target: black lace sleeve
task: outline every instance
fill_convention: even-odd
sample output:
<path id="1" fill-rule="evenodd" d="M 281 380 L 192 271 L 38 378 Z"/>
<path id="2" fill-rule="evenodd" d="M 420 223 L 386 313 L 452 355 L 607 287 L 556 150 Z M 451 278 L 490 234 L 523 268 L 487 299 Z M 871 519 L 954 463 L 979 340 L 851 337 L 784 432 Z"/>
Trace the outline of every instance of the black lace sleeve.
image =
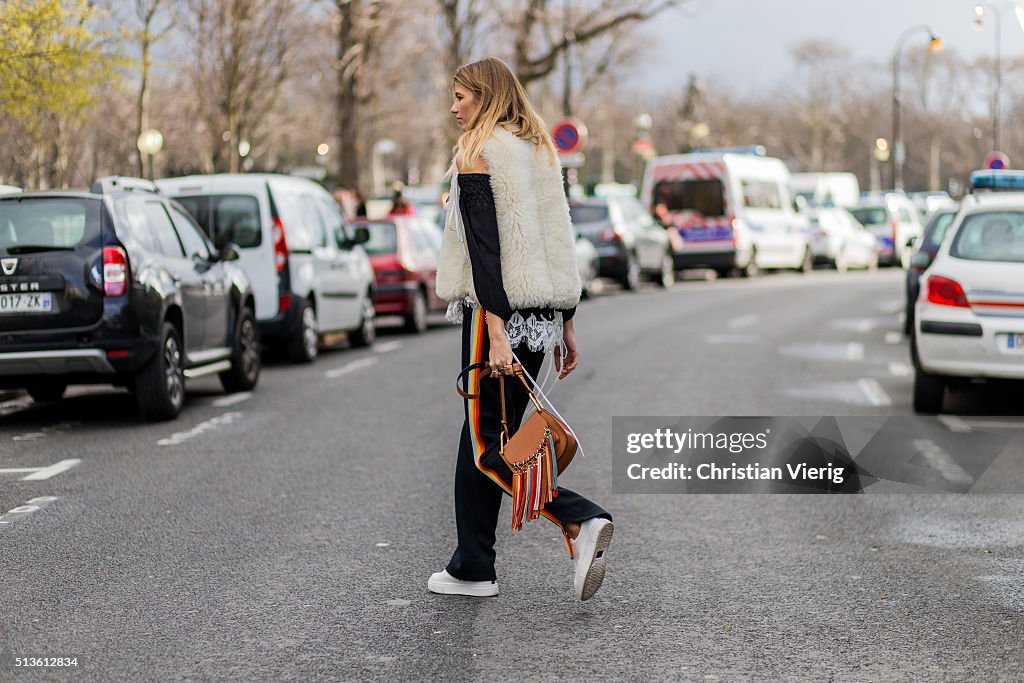
<path id="1" fill-rule="evenodd" d="M 459 174 L 460 211 L 465 227 L 466 242 L 470 258 L 473 279 L 477 300 L 482 307 L 507 321 L 513 313 L 503 286 L 500 259 L 500 246 L 495 205 L 488 174 Z"/>

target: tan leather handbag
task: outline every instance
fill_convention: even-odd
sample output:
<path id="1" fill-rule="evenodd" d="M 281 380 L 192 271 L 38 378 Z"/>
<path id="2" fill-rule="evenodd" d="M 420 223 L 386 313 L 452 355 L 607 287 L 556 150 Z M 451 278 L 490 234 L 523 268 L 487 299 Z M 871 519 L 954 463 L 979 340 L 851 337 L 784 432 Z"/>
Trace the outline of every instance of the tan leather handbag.
<path id="1" fill-rule="evenodd" d="M 547 503 L 557 496 L 557 479 L 573 459 L 578 447 L 577 439 L 567 424 L 543 406 L 524 377 L 522 366 L 517 363 L 513 365 L 513 373 L 524 385 L 536 410 L 512 434 L 508 426 L 505 405 L 505 374 L 496 375 L 501 383 L 502 423 L 499 452 L 513 474 L 512 499 L 512 530 L 520 530 L 524 521 L 536 519 Z M 481 380 L 492 373 L 486 363 L 476 363 L 464 369 L 459 376 L 459 380 L 473 370 L 479 369 Z M 462 390 L 457 380 L 457 392 L 468 400 L 478 399 L 480 394 L 470 394 Z"/>

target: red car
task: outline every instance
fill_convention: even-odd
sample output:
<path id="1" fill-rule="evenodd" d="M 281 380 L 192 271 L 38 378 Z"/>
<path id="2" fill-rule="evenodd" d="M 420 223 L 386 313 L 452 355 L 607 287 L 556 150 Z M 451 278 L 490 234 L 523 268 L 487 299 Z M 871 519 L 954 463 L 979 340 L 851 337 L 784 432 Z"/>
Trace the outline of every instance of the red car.
<path id="1" fill-rule="evenodd" d="M 406 330 L 421 334 L 427 327 L 428 312 L 446 310 L 448 304 L 436 295 L 435 286 L 438 254 L 440 249 L 441 233 L 435 222 L 423 217 L 413 216 L 390 216 L 385 219 L 357 222 L 357 226 L 368 227 L 370 240 L 362 245 L 369 256 L 375 275 L 375 307 L 378 316 L 397 315 L 404 317 Z"/>

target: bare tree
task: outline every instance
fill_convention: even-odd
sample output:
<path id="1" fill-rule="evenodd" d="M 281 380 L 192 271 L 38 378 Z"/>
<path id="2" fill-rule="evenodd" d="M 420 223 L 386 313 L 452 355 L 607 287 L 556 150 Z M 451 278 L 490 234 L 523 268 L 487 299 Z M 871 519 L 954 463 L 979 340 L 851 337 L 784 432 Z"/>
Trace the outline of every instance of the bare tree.
<path id="1" fill-rule="evenodd" d="M 274 105 L 289 72 L 289 61 L 294 43 L 302 39 L 302 30 L 295 18 L 301 18 L 298 0 L 188 0 L 188 16 L 185 34 L 191 43 L 193 58 L 191 78 L 200 116 L 211 139 L 211 165 L 216 169 L 239 172 L 244 154 L 253 153 L 259 143 L 256 138 L 265 119 Z"/>
<path id="2" fill-rule="evenodd" d="M 150 79 L 153 46 L 168 34 L 173 27 L 173 23 L 169 22 L 159 29 L 156 26 L 158 15 L 166 0 L 135 0 L 135 13 L 142 26 L 136 33 L 140 52 L 140 80 L 136 103 L 136 123 L 135 127 L 136 139 L 149 127 L 148 114 L 148 103 L 151 84 Z M 141 178 L 145 173 L 143 154 L 139 153 L 136 167 L 137 173 Z"/>

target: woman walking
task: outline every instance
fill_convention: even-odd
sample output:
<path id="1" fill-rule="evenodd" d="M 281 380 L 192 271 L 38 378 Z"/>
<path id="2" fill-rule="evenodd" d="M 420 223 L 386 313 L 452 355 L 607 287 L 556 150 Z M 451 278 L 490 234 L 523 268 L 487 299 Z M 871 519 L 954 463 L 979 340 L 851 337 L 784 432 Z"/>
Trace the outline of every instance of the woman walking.
<path id="1" fill-rule="evenodd" d="M 511 376 L 516 358 L 531 376 L 537 377 L 546 354 L 560 347 L 553 360 L 562 379 L 579 365 L 573 318 L 581 290 L 574 248 L 574 239 L 557 156 L 545 124 L 531 104 L 522 85 L 501 59 L 488 58 L 460 67 L 454 76 L 452 113 L 463 132 L 456 147 L 450 201 L 437 272 L 437 293 L 449 302 L 448 319 L 462 325 L 462 367 L 485 361 L 493 373 Z M 455 507 L 458 544 L 445 570 L 431 575 L 427 585 L 431 592 L 485 597 L 499 594 L 495 571 L 495 533 L 502 496 L 511 492 L 512 475 L 499 453 L 501 404 L 500 383 L 470 372 L 467 391 L 480 394 L 477 400 L 467 401 L 455 475 Z M 574 589 L 578 598 L 586 601 L 599 589 L 605 573 L 605 554 L 614 530 L 610 515 L 594 503 L 560 486 L 556 495 L 541 514 L 560 527 L 575 567 Z M 524 415 L 529 398 L 524 385 L 504 381 L 506 410 L 510 430 L 515 430 Z"/>

